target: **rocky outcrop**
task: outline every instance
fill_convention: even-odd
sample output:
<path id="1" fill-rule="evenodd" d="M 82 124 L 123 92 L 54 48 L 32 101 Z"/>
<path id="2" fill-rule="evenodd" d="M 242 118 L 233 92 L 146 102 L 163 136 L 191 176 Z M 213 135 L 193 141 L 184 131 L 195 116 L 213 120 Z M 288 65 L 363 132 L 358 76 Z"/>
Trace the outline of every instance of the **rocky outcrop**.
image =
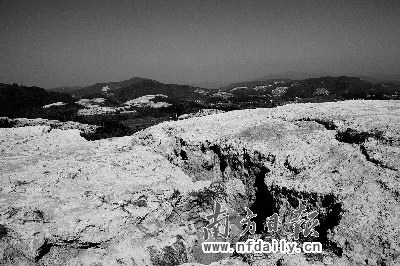
<path id="1" fill-rule="evenodd" d="M 197 236 L 191 221 L 174 217 L 174 206 L 190 191 L 197 191 L 210 183 L 195 183 L 177 167 L 169 163 L 166 159 L 142 146 L 129 147 L 129 137 L 90 142 L 79 136 L 79 130 L 66 130 L 54 129 L 50 131 L 48 126 L 27 127 L 0 129 L 1 174 L 0 229 L 0 259 L 4 265 L 131 265 L 148 265 L 153 261 L 153 266 L 167 255 L 171 265 L 187 262 L 186 247 L 193 246 Z"/>
<path id="2" fill-rule="evenodd" d="M 223 113 L 224 113 L 224 111 L 216 109 L 202 109 L 195 113 L 193 113 L 180 115 L 178 118 L 180 120 L 186 119 L 194 117 L 200 117 L 208 115 Z"/>
<path id="3" fill-rule="evenodd" d="M 78 130 L 49 130 L 50 126 L 41 126 L 0 129 L 1 174 L 0 209 L 0 257 L 5 265 L 202 265 L 390 265 L 400 264 L 400 200 L 399 196 L 400 138 L 400 101 L 349 101 L 337 103 L 287 105 L 272 109 L 243 110 L 159 124 L 129 137 L 89 142 L 80 137 Z M 308 211 L 317 211 L 319 237 L 310 240 L 322 242 L 323 254 L 203 254 L 200 244 L 203 240 L 203 227 L 208 224 L 204 216 L 211 213 L 215 201 L 219 201 L 229 212 L 231 230 L 228 241 L 232 243 L 250 238 L 281 238 L 292 239 L 290 228 L 284 227 L 272 235 L 263 229 L 263 219 L 277 212 L 282 220 L 292 219 L 291 212 L 302 201 Z M 258 225 L 254 235 L 239 236 L 242 228 L 239 222 L 245 215 L 245 206 L 258 215 L 254 220 Z"/>
<path id="4" fill-rule="evenodd" d="M 213 185 L 218 184 L 219 198 L 231 211 L 231 220 L 238 226 L 238 216 L 245 216 L 244 207 L 251 207 L 258 216 L 255 220 L 260 229 L 264 219 L 276 211 L 283 220 L 290 219 L 290 210 L 297 208 L 300 200 L 304 203 L 308 211 L 317 210 L 320 223 L 318 240 L 322 243 L 324 252 L 322 256 L 301 256 L 293 263 L 293 256 L 277 256 L 257 258 L 253 255 L 241 256 L 252 265 L 288 265 L 300 265 L 301 260 L 304 265 L 319 264 L 330 261 L 335 265 L 396 265 L 400 263 L 400 229 L 399 222 L 400 200 L 399 195 L 400 141 L 400 103 L 395 101 L 349 101 L 338 103 L 310 104 L 294 104 L 271 109 L 246 110 L 158 125 L 136 135 L 134 142 L 150 147 L 181 168 L 194 181 L 211 180 Z M 284 229 L 278 232 L 278 238 L 290 238 L 288 231 Z M 259 230 L 259 237 L 269 237 L 267 233 Z"/>
<path id="5" fill-rule="evenodd" d="M 93 133 L 100 127 L 94 125 L 84 124 L 73 121 L 61 122 L 57 120 L 53 120 L 38 118 L 35 119 L 21 118 L 10 119 L 6 117 L 0 117 L 0 128 L 20 127 L 35 126 L 45 126 L 49 127 L 49 130 L 56 129 L 60 129 L 64 130 L 71 129 L 78 129 L 82 133 L 88 134 Z"/>

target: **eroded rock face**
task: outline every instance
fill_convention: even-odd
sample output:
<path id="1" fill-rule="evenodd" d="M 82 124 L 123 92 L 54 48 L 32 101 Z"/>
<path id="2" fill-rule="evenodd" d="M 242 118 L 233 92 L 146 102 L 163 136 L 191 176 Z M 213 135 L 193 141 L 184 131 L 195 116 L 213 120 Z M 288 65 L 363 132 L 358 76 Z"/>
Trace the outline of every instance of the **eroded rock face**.
<path id="1" fill-rule="evenodd" d="M 184 114 L 178 117 L 179 120 L 181 120 L 196 117 L 200 117 L 215 114 L 223 113 L 226 112 L 221 110 L 215 109 L 202 109 L 195 113 Z"/>
<path id="2" fill-rule="evenodd" d="M 33 126 L 49 126 L 48 130 L 57 129 L 61 129 L 65 130 L 70 129 L 77 129 L 83 133 L 94 133 L 99 126 L 94 125 L 84 124 L 72 121 L 65 122 L 61 122 L 57 120 L 53 120 L 38 118 L 35 119 L 21 118 L 10 119 L 6 117 L 0 117 L 0 128 L 20 127 Z"/>
<path id="3" fill-rule="evenodd" d="M 0 229 L 0 258 L 4 265 L 148 265 L 152 262 L 168 259 L 174 265 L 187 262 L 186 246 L 192 246 L 197 237 L 192 222 L 185 222 L 173 216 L 174 205 L 189 191 L 196 191 L 209 184 L 209 182 L 195 183 L 177 167 L 171 164 L 163 157 L 141 146 L 127 147 L 131 140 L 127 137 L 90 143 L 80 136 L 78 130 L 50 130 L 45 126 L 0 129 L 1 174 Z"/>
<path id="4" fill-rule="evenodd" d="M 400 195 L 399 191 L 400 143 L 400 101 L 349 101 L 348 102 L 315 104 L 294 104 L 271 109 L 244 110 L 159 124 L 129 137 L 89 142 L 80 137 L 78 130 L 50 129 L 46 126 L 0 129 L 1 172 L 0 211 L 0 257 L 5 265 L 201 265 L 350 265 L 400 265 Z M 262 229 L 263 220 L 275 212 L 285 220 L 291 219 L 291 211 L 301 200 L 309 211 L 317 210 L 320 225 L 317 229 L 324 253 L 316 255 L 296 254 L 241 255 L 203 254 L 200 245 L 203 240 L 203 226 L 208 225 L 204 215 L 210 214 L 216 199 L 229 211 L 232 228 L 228 241 L 232 243 L 250 238 L 263 238 L 272 236 Z M 258 229 L 255 235 L 239 236 L 242 228 L 239 222 L 245 215 L 245 207 L 250 207 L 258 216 L 255 220 Z M 281 228 L 272 238 L 291 238 L 288 228 Z"/>
<path id="5" fill-rule="evenodd" d="M 179 167 L 195 181 L 212 180 L 213 184 L 218 184 L 225 204 L 231 210 L 232 222 L 237 222 L 237 216 L 244 216 L 244 207 L 251 207 L 258 216 L 255 220 L 260 228 L 264 219 L 276 212 L 284 219 L 289 219 L 291 209 L 297 208 L 300 199 L 309 211 L 317 210 L 320 223 L 318 240 L 323 244 L 324 256 L 303 256 L 291 264 L 292 256 L 274 256 L 262 259 L 264 264 L 299 265 L 301 260 L 304 265 L 320 264 L 327 260 L 336 265 L 374 264 L 395 265 L 400 264 L 400 195 L 399 191 L 400 137 L 400 103 L 396 101 L 349 101 L 338 103 L 310 104 L 294 104 L 271 109 L 246 110 L 158 125 L 136 135 L 134 142 L 151 147 Z M 289 232 L 281 229 L 277 237 L 289 238 Z M 247 256 L 247 261 L 252 265 L 258 265 L 254 256 Z M 265 232 L 259 232 L 261 237 L 266 237 Z"/>

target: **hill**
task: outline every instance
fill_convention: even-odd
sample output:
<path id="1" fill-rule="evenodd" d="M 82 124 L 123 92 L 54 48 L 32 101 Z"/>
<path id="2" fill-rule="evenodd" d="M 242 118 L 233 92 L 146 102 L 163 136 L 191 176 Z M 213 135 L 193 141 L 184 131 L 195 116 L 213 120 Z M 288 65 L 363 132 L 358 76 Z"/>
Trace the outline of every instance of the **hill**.
<path id="1" fill-rule="evenodd" d="M 170 84 L 166 84 L 153 80 L 134 77 L 134 78 L 120 82 L 100 83 L 74 91 L 74 96 L 82 98 L 104 97 L 117 102 L 122 103 L 142 96 L 151 95 L 162 94 L 174 99 L 188 99 L 193 100 L 201 98 L 207 94 L 208 90 L 187 85 Z"/>
<path id="2" fill-rule="evenodd" d="M 74 91 L 73 92 L 74 95 L 78 97 L 84 97 L 89 96 L 94 94 L 109 93 L 117 89 L 130 86 L 136 84 L 140 83 L 144 81 L 152 81 L 149 79 L 138 77 L 134 77 L 132 78 L 127 80 L 114 82 L 102 83 L 97 83 L 93 85 L 84 87 L 78 90 Z"/>
<path id="3" fill-rule="evenodd" d="M 207 94 L 206 90 L 185 85 L 165 84 L 152 80 L 140 78 L 133 78 L 127 81 L 104 83 L 98 83 L 92 86 L 76 90 L 73 95 L 44 90 L 43 88 L 4 84 L 0 85 L 0 115 L 12 118 L 22 117 L 29 118 L 42 118 L 63 121 L 74 121 L 99 126 L 95 133 L 85 134 L 85 138 L 92 140 L 127 135 L 163 121 L 177 119 L 181 114 L 197 112 L 205 106 L 195 103 L 196 99 L 205 99 Z"/>
<path id="4" fill-rule="evenodd" d="M 312 100 L 314 98 L 330 100 L 339 99 L 398 99 L 400 96 L 400 86 L 395 84 L 388 83 L 378 84 L 374 84 L 358 77 L 347 77 L 345 76 L 335 77 L 325 76 L 327 77 L 310 78 L 302 80 L 275 79 L 264 81 L 251 81 L 231 84 L 219 90 L 230 94 L 232 99 L 253 96 L 260 98 L 266 98 L 274 100 L 290 100 L 295 98 L 308 99 Z"/>
<path id="5" fill-rule="evenodd" d="M 54 92 L 46 91 L 45 89 L 37 87 L 28 87 L 22 86 L 15 84 L 0 84 L 0 116 L 19 117 L 25 117 L 35 109 L 40 109 L 42 106 L 58 102 L 73 103 L 74 99 L 70 95 Z"/>
<path id="6" fill-rule="evenodd" d="M 181 115 L 201 112 L 205 109 L 217 109 L 223 111 L 258 108 L 269 108 L 290 103 L 319 102 L 327 102 L 354 99 L 400 99 L 400 86 L 388 83 L 380 84 L 373 84 L 363 79 L 355 77 L 331 77 L 330 76 L 301 80 L 276 79 L 264 81 L 252 81 L 232 84 L 219 90 L 210 90 L 187 85 L 167 84 L 144 78 L 134 78 L 120 82 L 98 83 L 91 86 L 76 90 L 73 95 L 62 94 L 35 87 L 30 88 L 16 85 L 1 85 L 1 99 L 0 116 L 35 118 L 43 118 L 62 121 L 74 121 L 87 124 L 96 125 L 100 127 L 94 134 L 85 137 L 92 140 L 117 136 L 128 135 L 164 121 L 177 120 Z"/>
<path id="7" fill-rule="evenodd" d="M 261 80 L 249 81 L 234 83 L 229 84 L 218 89 L 221 91 L 231 91 L 232 89 L 245 88 L 253 88 L 257 86 L 262 86 L 270 84 L 276 84 L 276 82 L 287 82 L 292 81 L 289 79 L 270 79 L 266 80 Z"/>
<path id="8" fill-rule="evenodd" d="M 125 101 L 137 98 L 146 95 L 162 94 L 175 99 L 181 99 L 189 100 L 204 99 L 208 93 L 208 90 L 200 88 L 187 85 L 170 84 L 166 84 L 151 80 L 145 80 L 138 83 L 125 87 L 114 90 L 113 93 L 114 97 L 121 101 Z"/>

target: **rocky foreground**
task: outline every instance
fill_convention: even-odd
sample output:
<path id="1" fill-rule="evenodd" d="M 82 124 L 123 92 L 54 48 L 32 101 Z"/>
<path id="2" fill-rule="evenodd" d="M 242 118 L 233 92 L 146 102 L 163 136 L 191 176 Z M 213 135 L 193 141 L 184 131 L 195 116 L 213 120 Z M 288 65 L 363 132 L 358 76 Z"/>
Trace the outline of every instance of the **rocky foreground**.
<path id="1" fill-rule="evenodd" d="M 271 109 L 243 110 L 159 124 L 129 137 L 89 142 L 82 138 L 78 129 L 63 130 L 45 125 L 0 129 L 0 258 L 3 265 L 198 265 L 206 264 L 221 265 L 400 265 L 400 101 L 347 101 L 321 104 L 294 104 Z M 311 240 L 322 242 L 323 254 L 304 254 L 203 254 L 200 245 L 203 241 L 203 227 L 208 224 L 205 216 L 212 213 L 214 201 L 219 201 L 229 212 L 231 231 L 228 241 L 232 243 L 248 239 L 292 238 L 286 227 L 272 235 L 262 230 L 263 220 L 276 212 L 283 221 L 291 218 L 291 210 L 297 208 L 300 200 L 309 211 L 317 210 L 320 223 L 318 238 Z M 244 207 L 250 207 L 258 216 L 253 220 L 258 224 L 256 234 L 239 237 L 242 227 L 239 222 L 246 215 Z"/>

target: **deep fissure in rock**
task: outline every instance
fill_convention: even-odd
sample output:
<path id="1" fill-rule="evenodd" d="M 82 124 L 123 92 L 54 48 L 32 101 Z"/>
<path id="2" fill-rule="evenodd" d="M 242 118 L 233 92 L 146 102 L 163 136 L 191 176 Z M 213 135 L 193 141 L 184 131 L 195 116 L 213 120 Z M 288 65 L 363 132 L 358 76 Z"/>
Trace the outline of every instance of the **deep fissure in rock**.
<path id="1" fill-rule="evenodd" d="M 296 121 L 306 121 L 315 122 L 325 127 L 325 129 L 330 130 L 336 130 L 337 128 L 333 121 L 325 120 L 314 118 L 303 118 Z"/>
<path id="2" fill-rule="evenodd" d="M 368 152 L 364 146 L 365 145 L 361 145 L 360 147 L 361 153 L 365 156 L 366 160 L 376 165 L 377 166 L 391 170 L 396 171 L 398 170 L 394 168 L 386 165 L 383 163 L 377 160 L 376 160 L 369 155 Z"/>
<path id="3" fill-rule="evenodd" d="M 342 256 L 343 251 L 341 247 L 339 247 L 336 243 L 329 240 L 328 236 L 328 232 L 334 228 L 334 227 L 338 226 L 342 216 L 343 211 L 342 204 L 336 201 L 335 196 L 331 194 L 323 197 L 322 203 L 322 207 L 326 208 L 326 213 L 324 214 L 320 213 L 318 217 L 320 224 L 317 229 L 319 236 L 318 241 L 322 243 L 322 244 L 325 249 L 330 249 L 335 255 Z"/>
<path id="4" fill-rule="evenodd" d="M 225 170 L 228 165 L 228 164 L 225 159 L 223 155 L 222 154 L 220 147 L 218 145 L 214 144 L 209 147 L 218 157 L 220 162 L 220 169 L 221 173 L 224 173 Z"/>
<path id="5" fill-rule="evenodd" d="M 46 240 L 43 245 L 39 248 L 37 255 L 35 258 L 36 263 L 37 262 L 41 259 L 48 253 L 50 252 L 53 245 L 52 243 L 48 243 Z"/>
<path id="6" fill-rule="evenodd" d="M 187 152 L 183 150 L 180 151 L 180 156 L 182 160 L 188 160 Z"/>
<path id="7" fill-rule="evenodd" d="M 367 139 L 371 137 L 380 140 L 384 139 L 383 138 L 383 132 L 379 131 L 373 132 L 360 132 L 356 130 L 349 128 L 348 128 L 344 131 L 338 131 L 335 137 L 338 141 L 350 144 L 359 144 L 364 143 Z"/>
<path id="8" fill-rule="evenodd" d="M 264 180 L 265 176 L 269 171 L 267 168 L 263 167 L 260 172 L 256 176 L 254 186 L 256 189 L 256 196 L 255 194 L 256 199 L 250 208 L 254 214 L 257 214 L 257 217 L 253 218 L 253 220 L 256 224 L 256 233 L 262 233 L 264 230 L 264 222 L 266 218 L 272 215 L 276 211 L 275 204 L 276 204 L 273 197 L 265 184 Z"/>
<path id="9" fill-rule="evenodd" d="M 335 227 L 339 225 L 343 212 L 342 205 L 333 194 L 329 194 L 323 195 L 316 193 L 303 192 L 275 186 L 270 188 L 270 193 L 276 202 L 277 205 L 282 205 L 282 201 L 286 201 L 291 205 L 292 211 L 298 208 L 300 200 L 307 208 L 306 212 L 311 211 L 317 211 L 318 215 L 317 218 L 320 224 L 314 228 L 319 233 L 319 237 L 316 239 L 310 239 L 305 241 L 317 241 L 321 243 L 324 250 L 329 250 L 338 256 L 342 256 L 342 248 L 340 247 L 329 239 L 329 232 Z M 279 206 L 275 206 L 275 209 L 279 209 Z"/>
<path id="10" fill-rule="evenodd" d="M 314 229 L 319 233 L 319 238 L 311 237 L 304 238 L 300 241 L 318 241 L 323 245 L 323 249 L 333 253 L 338 256 L 342 256 L 342 248 L 332 241 L 329 232 L 340 223 L 341 217 L 343 212 L 342 205 L 334 195 L 330 194 L 321 194 L 294 190 L 279 186 L 268 187 L 265 182 L 265 176 L 271 171 L 263 165 L 263 160 L 267 160 L 270 163 L 275 163 L 275 158 L 271 155 L 265 157 L 258 153 L 254 152 L 254 157 L 251 152 L 243 148 L 243 152 L 237 153 L 227 154 L 227 149 L 222 149 L 220 144 L 207 145 L 208 149 L 212 151 L 217 155 L 218 159 L 215 163 L 218 165 L 223 176 L 226 169 L 230 168 L 232 172 L 229 174 L 235 177 L 240 177 L 247 188 L 247 196 L 251 202 L 250 210 L 258 216 L 252 219 L 256 224 L 256 233 L 262 234 L 266 232 L 264 225 L 266 219 L 275 213 L 287 223 L 289 220 L 288 213 L 299 207 L 299 201 L 302 201 L 307 207 L 307 211 L 318 211 L 317 218 L 321 224 Z M 204 154 L 206 149 L 204 145 L 199 145 L 199 152 Z M 281 238 L 294 232 L 285 230 L 282 233 Z M 360 141 L 357 136 L 356 142 L 366 140 L 363 134 Z M 298 169 L 292 169 L 293 173 Z"/>
<path id="11" fill-rule="evenodd" d="M 4 225 L 0 224 L 0 240 L 1 238 L 6 236 L 8 232 L 8 230 Z"/>

